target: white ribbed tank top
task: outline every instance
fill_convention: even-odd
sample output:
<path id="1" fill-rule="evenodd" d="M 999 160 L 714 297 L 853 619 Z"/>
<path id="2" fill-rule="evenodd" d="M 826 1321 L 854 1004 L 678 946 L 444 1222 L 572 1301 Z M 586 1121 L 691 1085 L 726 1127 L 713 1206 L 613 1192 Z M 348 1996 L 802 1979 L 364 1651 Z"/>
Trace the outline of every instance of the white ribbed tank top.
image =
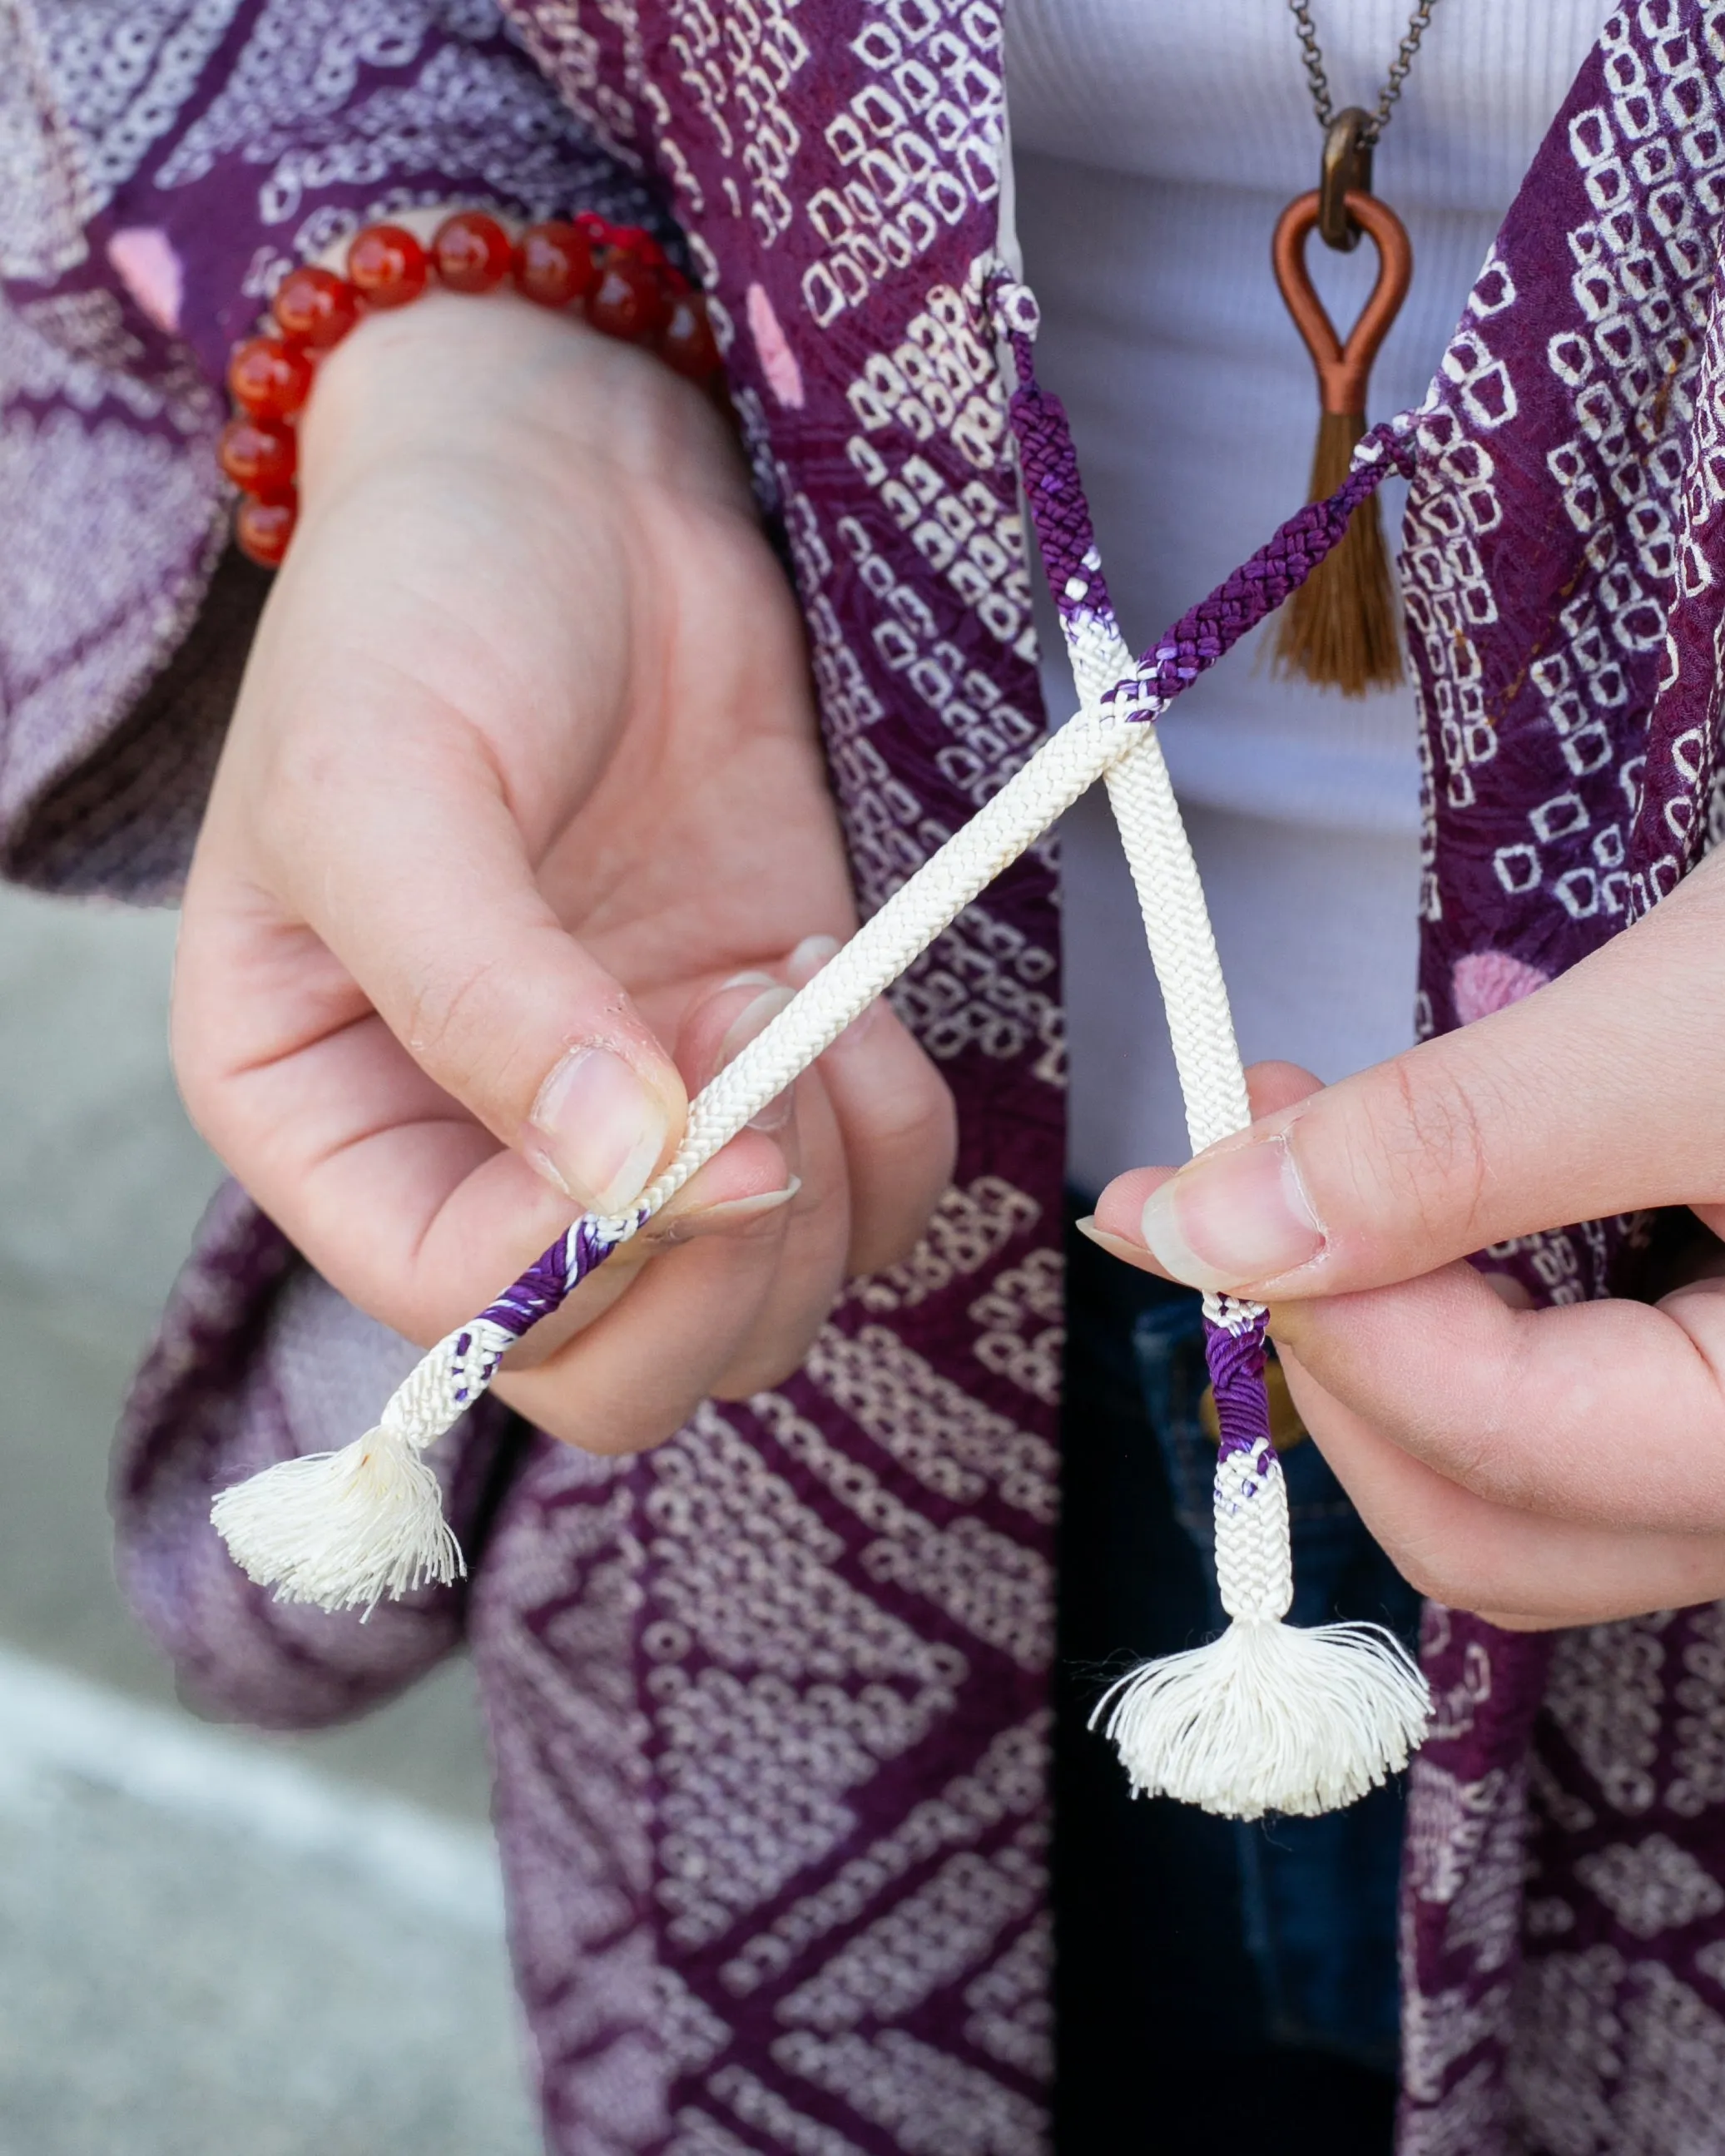
<path id="1" fill-rule="evenodd" d="M 1317 408 L 1309 360 L 1282 307 L 1268 267 L 1271 231 L 1285 201 L 1317 182 L 1321 142 L 1284 0 L 1009 0 L 1007 73 L 1019 241 L 1044 315 L 1038 372 L 1068 403 L 1116 606 L 1129 642 L 1139 649 L 1255 547 L 1304 498 Z M 1164 742 L 1203 871 L 1247 1060 L 1285 1056 L 1332 1080 L 1397 1052 L 1412 1040 L 1419 817 L 1414 696 L 1409 688 L 1354 701 L 1272 680 L 1254 637 L 1214 670 L 1162 721 Z M 1409 225 L 1416 252 L 1414 289 L 1373 373 L 1374 418 L 1420 400 L 1521 177 L 1609 11 L 1607 0 L 1441 0 L 1376 158 L 1376 188 Z M 1186 1157 L 1179 1095 L 1130 886 L 1099 792 L 1063 825 L 1065 939 L 1072 1064 L 1070 1168 L 1091 1191 L 1125 1167 Z M 1312 0 L 1336 104 L 1373 105 L 1407 20 L 1409 0 Z M 1312 270 L 1345 333 L 1375 266 L 1368 244 L 1345 258 L 1312 243 Z M 1052 619 L 1044 624 L 1045 681 L 1057 719 L 1075 703 Z"/>

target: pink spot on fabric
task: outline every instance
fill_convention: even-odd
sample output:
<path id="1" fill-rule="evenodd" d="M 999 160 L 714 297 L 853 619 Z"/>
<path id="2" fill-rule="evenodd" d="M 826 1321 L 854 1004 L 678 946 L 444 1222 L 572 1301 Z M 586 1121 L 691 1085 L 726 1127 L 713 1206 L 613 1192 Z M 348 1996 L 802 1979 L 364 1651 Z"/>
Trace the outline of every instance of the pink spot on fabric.
<path id="1" fill-rule="evenodd" d="M 1548 983 L 1550 977 L 1541 970 L 1506 953 L 1487 951 L 1465 956 L 1455 963 L 1452 977 L 1452 989 L 1457 1016 L 1466 1024 L 1517 1002 Z"/>
<path id="2" fill-rule="evenodd" d="M 147 318 L 167 334 L 178 331 L 183 290 L 182 265 L 165 232 L 155 228 L 131 228 L 115 232 L 106 244 L 108 262 Z"/>
<path id="3" fill-rule="evenodd" d="M 766 291 L 758 282 L 749 285 L 747 295 L 747 318 L 767 383 L 781 405 L 799 409 L 804 405 L 804 388 L 799 364 L 783 330 Z"/>

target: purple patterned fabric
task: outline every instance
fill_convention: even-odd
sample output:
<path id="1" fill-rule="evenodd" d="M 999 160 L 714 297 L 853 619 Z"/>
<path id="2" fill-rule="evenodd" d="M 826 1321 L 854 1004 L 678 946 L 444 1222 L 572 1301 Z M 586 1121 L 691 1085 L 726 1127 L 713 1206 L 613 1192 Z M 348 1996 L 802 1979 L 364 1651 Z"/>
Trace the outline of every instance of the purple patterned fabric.
<path id="1" fill-rule="evenodd" d="M 1586 954 L 1668 892 L 1717 830 L 1722 543 L 1720 232 L 1725 206 L 1725 18 L 1717 8 L 1651 0 L 1611 16 L 1497 241 L 1425 411 L 1404 542 L 1407 612 L 1425 710 L 1430 857 L 1425 889 L 1420 1022 L 1438 1031 L 1513 1000 Z M 1407 2156 L 1615 2155 L 1717 2147 L 1725 2077 L 1725 1685 L 1720 1609 L 1713 1607 L 1548 1638 L 1507 1635 L 1460 1614 L 1430 1612 L 1425 1656 L 1440 1716 L 1414 1772 L 1406 1878 L 1405 2104 L 1400 2143 Z M 1642 1224 L 1619 1219 L 1532 1235 L 1492 1254 L 1543 1301 L 1569 1301 L 1630 1286 Z"/>
<path id="2" fill-rule="evenodd" d="M 901 1007 L 954 1085 L 964 1120 L 958 1172 L 914 1261 L 852 1288 L 795 1381 L 747 1404 L 712 1407 L 649 1459 L 604 1462 L 537 1440 L 502 1500 L 466 1589 L 367 1627 L 282 1616 L 228 1578 L 199 1518 L 211 1491 L 270 1457 L 351 1437 L 402 1368 L 386 1339 L 348 1358 L 340 1396 L 284 1404 L 273 1317 L 293 1293 L 269 1232 L 214 1223 L 177 1300 L 128 1428 L 118 1486 L 128 1584 L 208 1697 L 253 1713 L 279 1678 L 280 1717 L 345 1711 L 466 1632 L 490 1719 L 515 1953 L 552 2143 L 569 2150 L 1033 2151 L 1044 2142 L 1048 2057 L 1045 1770 L 1060 1327 L 1060 1039 L 1052 864 L 1045 852 L 1004 878 L 944 935 L 900 992 Z M 1042 732 L 1014 466 L 979 288 L 993 248 L 1000 104 L 998 13 L 986 3 L 903 28 L 847 0 L 737 12 L 557 0 L 498 12 L 485 0 L 135 0 L 126 70 L 103 67 L 112 13 L 89 0 L 27 8 L 30 68 L 0 82 L 24 161 L 0 200 L 10 333 L 31 355 L 4 423 L 29 454 L 25 593 L 0 610 L 10 865 L 28 873 L 74 813 L 105 844 L 100 746 L 182 634 L 217 545 L 220 495 L 209 451 L 224 346 L 295 255 L 403 199 L 443 195 L 537 212 L 588 203 L 624 217 L 670 205 L 709 288 L 757 473 L 793 558 L 859 897 L 870 910 L 991 793 Z M 191 386 L 179 407 L 145 413 L 134 341 Z M 118 627 L 109 644 L 54 638 L 58 598 Z M 496 1437 L 482 1409 L 449 1460 L 465 1476 Z M 295 1341 L 336 1322 L 331 1298 L 308 1290 Z M 364 1691 L 318 1671 L 361 1657 Z"/>
<path id="3" fill-rule="evenodd" d="M 742 1406 L 711 1407 L 650 1458 L 614 1463 L 531 1440 L 511 1480 L 507 1419 L 482 1405 L 445 1453 L 454 1512 L 479 1553 L 469 1584 L 361 1625 L 270 1605 L 238 1579 L 206 1525 L 208 1492 L 269 1459 L 347 1440 L 404 1368 L 408 1351 L 341 1306 L 234 1193 L 212 1215 L 130 1413 L 116 1484 L 127 1584 L 204 1696 L 282 1722 L 353 1712 L 469 1638 L 490 1714 L 516 1958 L 554 2148 L 582 2155 L 1027 2156 L 1046 2139 L 1045 1751 L 1060 1298 L 1060 1043 L 1052 860 L 1042 849 L 969 908 L 902 986 L 900 1008 L 955 1085 L 963 1132 L 959 1172 L 915 1259 L 850 1291 L 797 1379 Z M 10 520 L 0 576 L 0 858 L 9 874 L 146 893 L 167 888 L 182 859 L 258 592 L 224 567 L 213 443 L 222 354 L 286 264 L 376 212 L 429 198 L 675 218 L 709 290 L 757 478 L 793 559 L 859 897 L 870 911 L 995 788 L 1042 732 L 1006 401 L 987 318 L 1002 134 L 996 0 L 128 0 L 123 52 L 102 0 L 13 0 L 18 33 L 0 72 L 0 480 Z M 1613 17 L 1507 225 L 1421 418 L 1404 575 L 1430 760 L 1421 1023 L 1461 1024 L 1549 978 L 1667 891 L 1716 829 L 1721 376 L 1716 269 L 1725 209 L 1725 17 L 1700 0 L 1642 0 Z M 1435 1610 L 1427 1646 L 1440 1722 L 1415 1770 L 1408 1871 L 1405 2156 L 1584 2155 L 1712 2147 L 1725 2067 L 1725 1619 L 1711 1608 L 1539 1642 Z M 1572 1299 L 1629 1282 L 1633 1227 L 1609 1222 L 1550 1232 L 1502 1254 L 1544 1296 Z M 1276 586 L 1269 556 L 1151 654 L 1156 685 L 1189 677 Z M 1296 518 L 1281 557 L 1315 552 L 1327 527 Z"/>

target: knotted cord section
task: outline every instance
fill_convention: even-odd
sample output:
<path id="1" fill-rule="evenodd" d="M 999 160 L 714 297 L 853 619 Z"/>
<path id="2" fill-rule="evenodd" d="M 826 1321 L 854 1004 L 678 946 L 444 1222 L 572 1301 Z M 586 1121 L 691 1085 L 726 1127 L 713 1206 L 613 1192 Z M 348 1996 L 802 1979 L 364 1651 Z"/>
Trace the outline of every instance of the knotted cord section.
<path id="1" fill-rule="evenodd" d="M 1271 1427 L 1265 1382 L 1267 1314 L 1260 1306 L 1230 1297 L 1206 1298 L 1206 1358 L 1222 1433 L 1219 1449 L 1224 1452 L 1243 1450 L 1251 1452 L 1271 1441 Z"/>
<path id="2" fill-rule="evenodd" d="M 492 1327 L 513 1341 L 521 1337 L 543 1317 L 557 1311 L 568 1295 L 644 1223 L 648 1214 L 639 1207 L 619 1220 L 603 1221 L 584 1214 L 474 1322 L 475 1333 Z M 465 1332 L 451 1337 L 459 1343 Z"/>

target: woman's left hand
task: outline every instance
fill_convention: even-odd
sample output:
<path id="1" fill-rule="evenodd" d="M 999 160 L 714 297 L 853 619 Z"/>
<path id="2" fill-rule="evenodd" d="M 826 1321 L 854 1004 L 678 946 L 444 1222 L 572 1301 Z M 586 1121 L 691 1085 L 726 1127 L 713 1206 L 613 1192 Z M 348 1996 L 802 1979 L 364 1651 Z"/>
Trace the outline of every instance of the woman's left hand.
<path id="1" fill-rule="evenodd" d="M 1412 1584 L 1439 1600 L 1522 1629 L 1580 1625 L 1725 1595 L 1725 1278 L 1695 1277 L 1656 1303 L 1585 1301 L 1533 1311 L 1517 1281 L 1476 1270 L 1464 1257 L 1538 1230 L 1649 1209 L 1688 1206 L 1706 1229 L 1725 1236 L 1725 855 L 1712 856 L 1647 917 L 1528 998 L 1327 1089 L 1289 1065 L 1260 1065 L 1252 1075 L 1255 1124 L 1179 1170 L 1138 1169 L 1110 1184 L 1096 1211 L 1106 1248 L 1166 1277 L 1262 1300 L 1301 1414 L 1373 1532 Z"/>

